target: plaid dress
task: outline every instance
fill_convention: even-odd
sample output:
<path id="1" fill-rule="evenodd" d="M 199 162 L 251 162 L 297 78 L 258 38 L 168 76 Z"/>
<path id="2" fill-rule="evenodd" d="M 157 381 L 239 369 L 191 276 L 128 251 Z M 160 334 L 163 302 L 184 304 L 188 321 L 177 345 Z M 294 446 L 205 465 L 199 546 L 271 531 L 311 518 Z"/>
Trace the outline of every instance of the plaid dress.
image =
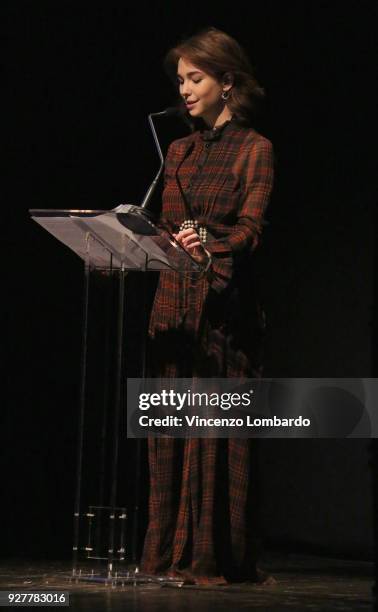
<path id="1" fill-rule="evenodd" d="M 264 212 L 269 201 L 273 183 L 273 151 L 271 142 L 252 128 L 243 126 L 233 119 L 213 130 L 199 130 L 170 144 L 166 158 L 162 213 L 162 222 L 176 233 L 184 219 L 195 219 L 207 232 L 205 248 L 212 254 L 212 266 L 204 278 L 195 273 L 182 275 L 171 271 L 161 271 L 150 319 L 149 377 L 195 377 L 257 377 L 262 375 L 261 351 L 265 325 L 264 314 L 256 298 L 253 280 L 253 253 L 259 243 L 264 223 Z M 200 582 L 246 577 L 254 575 L 257 552 L 254 543 L 257 535 L 251 522 L 251 449 L 249 440 L 233 439 L 196 439 L 148 438 L 150 481 L 149 522 L 145 539 L 141 568 L 149 573 L 183 572 Z"/>

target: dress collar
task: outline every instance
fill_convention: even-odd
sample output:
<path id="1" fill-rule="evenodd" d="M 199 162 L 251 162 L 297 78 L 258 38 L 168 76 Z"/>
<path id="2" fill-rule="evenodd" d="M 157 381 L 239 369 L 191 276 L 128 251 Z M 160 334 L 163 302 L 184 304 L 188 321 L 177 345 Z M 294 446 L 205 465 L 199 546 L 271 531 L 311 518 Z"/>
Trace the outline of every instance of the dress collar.
<path id="1" fill-rule="evenodd" d="M 232 118 L 227 120 L 219 126 L 209 129 L 204 129 L 200 131 L 200 135 L 203 141 L 213 141 L 218 140 L 221 138 L 224 131 L 227 126 L 234 121 L 234 117 L 230 117 Z"/>

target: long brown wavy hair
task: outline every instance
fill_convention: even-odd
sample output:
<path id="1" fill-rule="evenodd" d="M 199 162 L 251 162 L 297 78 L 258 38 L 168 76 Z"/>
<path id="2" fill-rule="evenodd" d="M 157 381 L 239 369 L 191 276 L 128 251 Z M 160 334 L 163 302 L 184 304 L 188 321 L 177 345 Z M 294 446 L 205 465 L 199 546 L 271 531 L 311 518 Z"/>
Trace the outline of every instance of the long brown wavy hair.
<path id="1" fill-rule="evenodd" d="M 254 69 L 245 51 L 237 41 L 226 33 L 213 27 L 207 27 L 193 35 L 180 41 L 178 45 L 169 50 L 164 59 L 164 67 L 166 72 L 178 89 L 177 72 L 177 65 L 181 56 L 203 71 L 219 81 L 221 81 L 225 73 L 231 73 L 233 77 L 233 85 L 229 93 L 227 105 L 236 120 L 242 124 L 249 125 L 256 115 L 262 101 L 265 97 L 265 91 L 259 84 L 254 75 Z M 188 112 L 184 101 L 178 93 L 177 106 L 182 117 L 193 131 L 204 125 L 202 119 L 192 118 Z"/>

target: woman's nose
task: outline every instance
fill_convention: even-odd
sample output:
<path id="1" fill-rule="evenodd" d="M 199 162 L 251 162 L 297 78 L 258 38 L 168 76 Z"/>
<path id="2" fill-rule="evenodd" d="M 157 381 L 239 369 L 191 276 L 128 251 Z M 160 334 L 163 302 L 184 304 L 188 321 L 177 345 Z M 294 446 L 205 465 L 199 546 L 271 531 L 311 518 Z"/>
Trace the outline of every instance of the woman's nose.
<path id="1" fill-rule="evenodd" d="M 191 92 L 190 93 L 190 89 L 187 83 L 183 83 L 181 86 L 181 95 L 184 97 L 189 97 Z"/>

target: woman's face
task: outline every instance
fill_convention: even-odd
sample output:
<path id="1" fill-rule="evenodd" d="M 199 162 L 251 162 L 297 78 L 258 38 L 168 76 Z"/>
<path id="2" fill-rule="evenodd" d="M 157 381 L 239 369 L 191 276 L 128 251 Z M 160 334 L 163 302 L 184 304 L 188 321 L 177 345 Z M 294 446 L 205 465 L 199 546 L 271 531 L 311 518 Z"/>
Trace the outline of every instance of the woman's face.
<path id="1" fill-rule="evenodd" d="M 193 117 L 200 117 L 209 123 L 221 114 L 225 107 L 225 103 L 221 96 L 222 92 L 230 89 L 231 85 L 223 84 L 188 61 L 181 57 L 178 62 L 177 71 L 177 76 L 180 95 L 184 98 L 188 112 Z"/>

